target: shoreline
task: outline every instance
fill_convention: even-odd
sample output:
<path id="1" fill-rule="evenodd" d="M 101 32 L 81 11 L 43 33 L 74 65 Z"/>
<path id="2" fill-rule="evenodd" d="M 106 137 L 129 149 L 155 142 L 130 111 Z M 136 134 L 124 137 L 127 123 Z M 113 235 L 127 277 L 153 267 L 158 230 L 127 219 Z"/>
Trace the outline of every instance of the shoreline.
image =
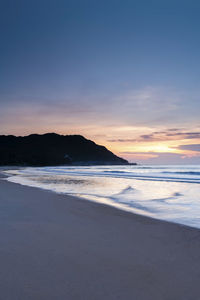
<path id="1" fill-rule="evenodd" d="M 109 199 L 103 202 L 98 201 L 90 198 L 86 196 L 82 196 L 77 193 L 78 194 L 72 194 L 64 192 L 59 192 L 51 189 L 45 188 L 40 187 L 40 186 L 24 184 L 23 183 L 11 181 L 8 180 L 6 181 L 17 185 L 38 189 L 42 191 L 48 191 L 54 193 L 58 195 L 65 195 L 71 197 L 77 198 L 82 200 L 92 202 L 97 204 L 98 205 L 108 206 L 124 212 L 126 212 L 137 216 L 137 215 L 146 217 L 151 219 L 160 221 L 180 225 L 178 226 L 183 226 L 200 230 L 200 228 L 193 225 L 186 224 L 177 222 L 172 220 L 161 219 L 151 215 L 150 213 L 142 211 L 141 212 L 139 208 L 135 208 L 129 207 L 125 205 L 110 201 Z M 0 169 L 0 181 L 2 177 L 4 179 L 9 177 L 10 176 L 2 172 L 1 173 L 2 169 Z M 9 170 L 8 167 L 5 167 L 5 170 Z M 12 170 L 13 168 L 14 167 L 9 168 Z"/>
<path id="2" fill-rule="evenodd" d="M 89 201 L 82 200 L 73 196 L 58 194 L 36 188 L 24 186 L 0 180 L 0 232 L 1 236 L 0 249 L 0 259 L 1 267 L 0 282 L 2 299 L 38 300 L 51 299 L 66 300 L 64 299 L 130 300 L 135 299 L 148 300 L 167 299 L 184 300 L 197 299 L 200 291 L 199 281 L 200 271 L 200 230 L 195 228 L 155 219 L 123 211 L 110 206 Z"/>
<path id="3" fill-rule="evenodd" d="M 5 180 L 8 176 L 0 173 L 0 181 L 3 179 L 4 180 L 12 184 L 21 186 L 23 187 L 27 187 L 33 189 L 37 189 L 41 191 L 49 192 L 58 195 L 60 195 L 68 197 L 73 198 L 76 200 L 84 201 L 93 203 L 97 205 L 104 206 L 105 208 L 108 207 L 115 209 L 134 216 L 136 217 L 139 216 L 151 219 L 154 221 L 158 221 L 166 223 L 173 224 L 184 227 L 189 228 L 195 229 L 200 231 L 200 228 L 190 225 L 188 225 L 171 221 L 157 218 L 143 213 L 135 212 L 137 209 L 134 208 L 133 210 L 130 209 L 120 205 L 117 206 L 116 204 L 95 201 L 95 200 L 87 198 L 88 197 L 81 197 L 81 194 L 80 196 L 71 194 L 70 193 L 58 192 L 53 190 L 47 189 L 37 186 L 31 186 L 24 184 L 16 182 Z M 4 178 L 1 178 L 1 176 L 2 174 Z"/>

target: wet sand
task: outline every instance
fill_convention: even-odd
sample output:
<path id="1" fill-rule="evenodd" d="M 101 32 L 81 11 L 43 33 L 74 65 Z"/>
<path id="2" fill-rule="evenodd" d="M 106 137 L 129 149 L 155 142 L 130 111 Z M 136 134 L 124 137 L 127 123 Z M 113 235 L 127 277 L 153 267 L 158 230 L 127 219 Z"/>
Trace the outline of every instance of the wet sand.
<path id="1" fill-rule="evenodd" d="M 22 186 L 0 179 L 0 300 L 71 300 L 75 299 L 92 300 L 180 300 L 195 300 L 200 298 L 200 230 L 125 212 L 112 207 L 95 203 L 66 195 L 61 195 L 39 189 Z"/>

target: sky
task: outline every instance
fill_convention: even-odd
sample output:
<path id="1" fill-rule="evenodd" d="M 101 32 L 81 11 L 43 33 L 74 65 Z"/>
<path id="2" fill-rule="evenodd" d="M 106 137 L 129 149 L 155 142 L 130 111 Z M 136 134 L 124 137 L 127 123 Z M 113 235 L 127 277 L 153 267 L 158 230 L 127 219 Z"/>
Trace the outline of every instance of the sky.
<path id="1" fill-rule="evenodd" d="M 0 134 L 27 135 L 33 133 L 55 132 L 62 134 L 80 134 L 105 146 L 116 154 L 133 162 L 149 164 L 200 164 L 200 50 L 200 1 L 157 0 L 144 0 L 68 0 L 0 0 Z"/>

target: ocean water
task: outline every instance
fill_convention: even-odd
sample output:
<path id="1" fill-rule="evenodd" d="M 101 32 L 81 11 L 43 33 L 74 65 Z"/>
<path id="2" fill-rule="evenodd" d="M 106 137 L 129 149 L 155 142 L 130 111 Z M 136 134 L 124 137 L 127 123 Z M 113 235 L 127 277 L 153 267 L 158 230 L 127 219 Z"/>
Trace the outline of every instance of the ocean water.
<path id="1" fill-rule="evenodd" d="M 40 167 L 30 167 L 13 170 L 4 171 L 8 176 L 7 180 L 24 185 L 32 186 L 54 191 L 60 193 L 65 193 L 78 196 L 89 200 L 111 205 L 121 209 L 148 216 L 200 228 L 200 165 L 169 166 L 154 166 L 150 165 L 142 166 L 133 166 L 80 166 Z"/>

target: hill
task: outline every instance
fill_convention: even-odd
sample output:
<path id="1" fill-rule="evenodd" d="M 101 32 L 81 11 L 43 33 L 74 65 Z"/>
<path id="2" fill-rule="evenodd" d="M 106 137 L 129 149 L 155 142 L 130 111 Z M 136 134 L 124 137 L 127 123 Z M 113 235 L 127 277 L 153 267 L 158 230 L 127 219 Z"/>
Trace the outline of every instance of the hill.
<path id="1" fill-rule="evenodd" d="M 12 135 L 0 135 L 0 165 L 21 165 L 40 166 L 55 165 L 78 164 L 128 164 L 128 161 L 115 155 L 105 147 L 98 145 L 92 141 L 85 138 L 79 135 L 60 135 L 53 133 L 49 133 L 41 135 L 37 134 L 32 134 L 28 136 L 20 137 L 22 136 L 17 137 Z"/>

